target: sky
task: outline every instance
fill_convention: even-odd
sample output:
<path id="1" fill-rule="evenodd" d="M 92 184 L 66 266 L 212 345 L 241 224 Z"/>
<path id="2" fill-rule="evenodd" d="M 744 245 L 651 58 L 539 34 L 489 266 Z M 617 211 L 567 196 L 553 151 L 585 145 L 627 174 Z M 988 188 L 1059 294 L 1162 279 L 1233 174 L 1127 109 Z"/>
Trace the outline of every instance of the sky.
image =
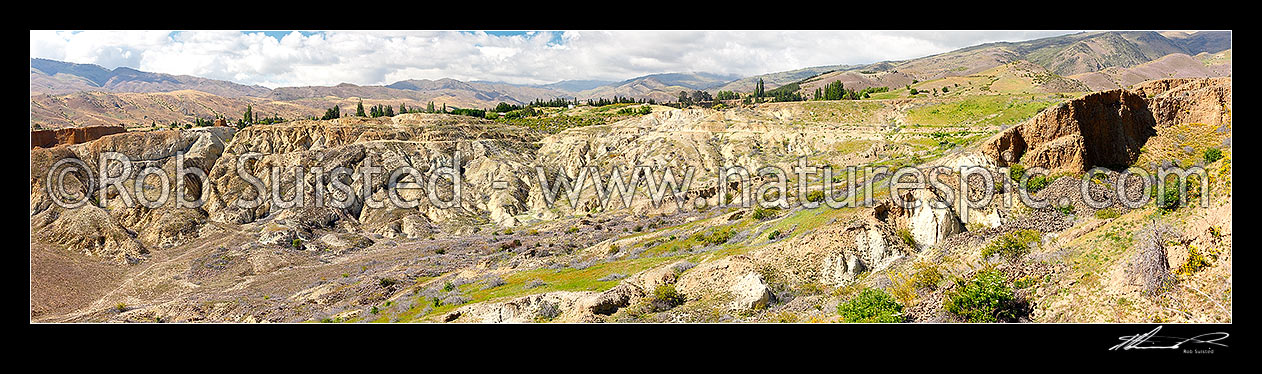
<path id="1" fill-rule="evenodd" d="M 746 76 L 824 65 L 859 64 L 921 57 L 988 42 L 1026 40 L 1072 33 L 1077 31 L 595 31 L 102 31 L 68 31 L 31 30 L 31 57 L 100 65 L 107 68 L 128 67 L 143 71 L 204 77 L 272 88 L 288 86 L 324 86 L 340 84 L 381 85 L 409 79 L 451 78 L 466 81 L 495 81 L 519 84 L 545 84 L 565 80 L 596 80 L 619 81 L 649 74 L 676 72 L 700 72 Z"/>

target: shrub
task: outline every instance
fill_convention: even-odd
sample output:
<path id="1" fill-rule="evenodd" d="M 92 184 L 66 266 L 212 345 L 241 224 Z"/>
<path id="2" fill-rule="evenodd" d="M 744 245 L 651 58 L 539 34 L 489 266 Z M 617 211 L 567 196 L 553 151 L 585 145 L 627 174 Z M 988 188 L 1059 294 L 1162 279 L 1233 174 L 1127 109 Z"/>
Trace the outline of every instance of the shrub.
<path id="1" fill-rule="evenodd" d="M 1109 219 L 1119 217 L 1120 213 L 1116 209 L 1112 208 L 1108 208 L 1104 209 L 1098 210 L 1094 213 L 1096 218 L 1105 219 Z"/>
<path id="2" fill-rule="evenodd" d="M 768 239 L 769 241 L 774 240 L 780 237 L 781 233 L 779 230 L 774 230 L 768 235 Z"/>
<path id="3" fill-rule="evenodd" d="M 1162 192 L 1155 185 L 1150 192 L 1150 196 L 1156 197 L 1155 203 L 1159 210 L 1165 213 L 1176 211 L 1180 206 L 1180 194 L 1182 187 L 1179 181 L 1175 180 L 1172 182 L 1164 183 L 1166 189 Z M 1157 196 L 1159 192 L 1161 196 Z"/>
<path id="4" fill-rule="evenodd" d="M 1021 178 L 1024 175 L 1025 167 L 1019 164 L 1012 164 L 1009 168 L 1009 176 L 1012 181 L 1019 183 Z"/>
<path id="5" fill-rule="evenodd" d="M 127 305 L 124 303 L 120 303 L 116 304 L 114 309 L 118 312 L 125 312 L 127 309 Z"/>
<path id="6" fill-rule="evenodd" d="M 1034 175 L 1027 181 L 1026 188 L 1027 191 L 1032 194 L 1042 190 L 1049 185 L 1055 179 L 1050 177 L 1042 175 Z"/>
<path id="7" fill-rule="evenodd" d="M 558 304 L 545 301 L 541 302 L 538 314 L 534 321 L 538 322 L 547 322 L 553 320 L 561 314 L 561 310 Z"/>
<path id="8" fill-rule="evenodd" d="M 1209 260 L 1199 251 L 1197 247 L 1193 245 L 1188 245 L 1188 257 L 1186 262 L 1182 265 L 1178 271 L 1178 274 L 1186 276 L 1192 274 L 1201 269 L 1210 265 Z"/>
<path id="9" fill-rule="evenodd" d="M 1064 205 L 1058 205 L 1056 206 L 1056 210 L 1061 213 L 1066 215 L 1070 215 L 1074 213 L 1076 207 L 1072 204 L 1066 204 Z"/>
<path id="10" fill-rule="evenodd" d="M 815 190 L 817 191 L 812 191 L 808 192 L 806 196 L 806 200 L 810 202 L 819 202 L 823 200 L 824 196 L 823 191 Z"/>
<path id="11" fill-rule="evenodd" d="M 1019 314 L 1019 310 L 1014 293 L 1008 281 L 1003 274 L 995 270 L 988 270 L 977 273 L 970 280 L 957 282 L 957 288 L 948 294 L 945 306 L 946 311 L 971 323 L 1010 321 L 1016 320 Z"/>
<path id="12" fill-rule="evenodd" d="M 981 254 L 983 258 L 988 258 L 994 255 L 999 255 L 1010 260 L 1016 260 L 1030 251 L 1030 244 L 1037 242 L 1041 239 L 1041 233 L 1035 230 L 1022 229 L 1007 233 L 993 240 L 982 250 Z"/>
<path id="13" fill-rule="evenodd" d="M 844 322 L 851 323 L 899 323 L 905 321 L 902 312 L 903 306 L 895 301 L 890 295 L 880 289 L 866 288 L 859 293 L 856 297 L 838 306 L 838 311 Z"/>
<path id="14" fill-rule="evenodd" d="M 300 238 L 296 238 L 291 241 L 291 246 L 292 248 L 301 250 L 302 248 L 303 242 Z"/>
<path id="15" fill-rule="evenodd" d="M 904 244 L 911 248 L 916 248 L 916 243 L 914 238 L 910 232 L 908 228 L 901 228 L 896 231 L 896 235 L 902 240 Z"/>
<path id="16" fill-rule="evenodd" d="M 505 285 L 507 282 L 503 278 L 498 275 L 490 275 L 492 276 L 486 277 L 483 289 L 490 289 Z"/>
<path id="17" fill-rule="evenodd" d="M 684 296 L 678 292 L 673 284 L 664 284 L 657 286 L 654 290 L 652 303 L 656 310 L 666 310 L 682 304 L 685 302 Z"/>
<path id="18" fill-rule="evenodd" d="M 917 288 L 910 275 L 900 271 L 890 273 L 889 278 L 891 282 L 889 288 L 892 295 L 900 304 L 910 306 L 915 304 L 917 295 Z"/>
<path id="19" fill-rule="evenodd" d="M 696 264 L 686 260 L 675 264 L 671 266 L 672 271 L 677 276 L 690 269 L 696 266 Z"/>
<path id="20" fill-rule="evenodd" d="M 935 264 L 924 261 L 919 261 L 914 264 L 914 271 L 912 278 L 915 286 L 919 288 L 931 288 L 936 287 L 938 283 L 944 279 L 944 276 Z"/>
<path id="21" fill-rule="evenodd" d="M 1131 260 L 1130 266 L 1131 276 L 1139 279 L 1144 293 L 1149 296 L 1156 296 L 1168 289 L 1174 283 L 1167 256 L 1167 241 L 1177 239 L 1178 235 L 1173 226 L 1163 222 L 1154 222 L 1137 231 L 1134 238 L 1138 249 L 1136 257 Z"/>
<path id="22" fill-rule="evenodd" d="M 384 288 L 388 288 L 398 283 L 398 281 L 390 278 L 381 278 L 379 281 L 379 286 L 383 287 Z"/>
<path id="23" fill-rule="evenodd" d="M 1220 149 L 1216 148 L 1209 148 L 1204 151 L 1204 159 L 1207 165 L 1208 164 L 1212 163 L 1222 158 L 1222 153 Z"/>
<path id="24" fill-rule="evenodd" d="M 462 305 L 472 301 L 470 298 L 463 295 L 455 294 L 456 295 L 451 295 L 441 300 L 443 305 Z"/>
<path id="25" fill-rule="evenodd" d="M 696 239 L 701 242 L 711 245 L 720 245 L 726 243 L 733 235 L 731 228 L 717 228 L 705 233 L 699 233 L 696 235 Z"/>
<path id="26" fill-rule="evenodd" d="M 778 210 L 779 209 L 773 208 L 766 209 L 760 206 L 756 206 L 751 216 L 756 220 L 761 220 L 773 217 L 777 214 Z"/>

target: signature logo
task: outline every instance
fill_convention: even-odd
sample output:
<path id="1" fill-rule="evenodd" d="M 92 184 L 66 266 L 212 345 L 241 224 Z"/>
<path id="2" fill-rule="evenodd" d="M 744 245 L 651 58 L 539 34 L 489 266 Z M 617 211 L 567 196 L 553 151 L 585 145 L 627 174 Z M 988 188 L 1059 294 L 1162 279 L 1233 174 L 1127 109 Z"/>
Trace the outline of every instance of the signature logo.
<path id="1" fill-rule="evenodd" d="M 1181 348 L 1186 344 L 1203 344 L 1224 347 L 1228 346 L 1219 342 L 1227 338 L 1229 334 L 1225 332 L 1216 332 L 1203 334 L 1188 338 L 1183 338 L 1170 336 L 1156 335 L 1163 328 L 1160 326 L 1145 334 L 1129 335 L 1119 337 L 1120 343 L 1110 348 L 1109 350 L 1156 349 L 1176 350 Z"/>

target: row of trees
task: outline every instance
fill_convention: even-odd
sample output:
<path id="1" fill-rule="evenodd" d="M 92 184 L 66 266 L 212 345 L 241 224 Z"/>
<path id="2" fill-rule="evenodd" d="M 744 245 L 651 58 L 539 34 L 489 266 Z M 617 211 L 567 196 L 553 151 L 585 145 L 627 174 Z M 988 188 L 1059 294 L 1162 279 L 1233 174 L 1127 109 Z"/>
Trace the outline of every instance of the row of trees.
<path id="1" fill-rule="evenodd" d="M 856 100 L 869 98 L 871 93 L 887 92 L 889 87 L 870 87 L 857 91 L 845 88 L 841 81 L 834 81 L 821 88 L 817 88 L 812 99 L 813 100 Z"/>
<path id="2" fill-rule="evenodd" d="M 695 103 L 710 102 L 715 101 L 711 94 L 705 91 L 697 90 L 691 92 L 685 91 L 680 91 L 678 98 L 678 103 L 685 105 L 690 105 Z"/>
<path id="3" fill-rule="evenodd" d="M 628 97 L 621 97 L 615 95 L 613 99 L 597 98 L 599 99 L 591 99 L 587 100 L 587 104 L 590 106 L 596 107 L 617 104 L 656 104 L 655 99 L 635 99 Z"/>

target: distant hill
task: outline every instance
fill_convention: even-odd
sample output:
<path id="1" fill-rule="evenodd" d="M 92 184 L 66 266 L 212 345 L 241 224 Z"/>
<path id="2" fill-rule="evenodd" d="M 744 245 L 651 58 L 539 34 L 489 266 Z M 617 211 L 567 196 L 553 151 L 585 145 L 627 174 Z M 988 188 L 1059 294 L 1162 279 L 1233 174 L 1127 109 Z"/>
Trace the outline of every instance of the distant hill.
<path id="1" fill-rule="evenodd" d="M 1076 92 L 1088 87 L 1095 90 L 1126 86 L 1144 80 L 1171 77 L 1231 76 L 1231 32 L 1091 32 L 1022 41 L 989 43 L 910 60 L 877 62 L 872 64 L 819 66 L 744 77 L 699 72 L 652 74 L 621 81 L 576 80 L 537 85 L 446 79 L 401 81 L 382 86 L 363 86 L 345 83 L 334 86 L 283 87 L 275 89 L 197 77 L 144 72 L 129 68 L 108 69 L 92 64 L 78 64 L 35 58 L 30 59 L 31 122 L 53 127 L 92 124 L 143 124 L 152 122 L 187 121 L 220 113 L 236 116 L 249 104 L 261 111 L 289 117 L 319 115 L 332 104 L 352 109 L 361 99 L 367 105 L 405 103 L 410 106 L 433 102 L 451 107 L 490 108 L 501 102 L 522 105 L 535 100 L 561 97 L 582 99 L 624 97 L 671 102 L 676 100 L 680 91 L 704 90 L 713 92 L 726 89 L 748 94 L 760 77 L 768 90 L 799 81 L 804 95 L 831 81 L 842 81 L 847 88 L 860 89 L 873 86 L 934 88 L 953 87 L 1019 92 Z M 202 101 L 213 104 L 194 105 Z"/>
<path id="2" fill-rule="evenodd" d="M 596 88 L 602 86 L 618 83 L 614 81 L 594 80 L 566 80 L 550 84 L 538 85 L 535 87 L 545 88 L 575 93 Z"/>
<path id="3" fill-rule="evenodd" d="M 1171 54 L 1150 62 L 1127 68 L 1113 67 L 1095 72 L 1074 75 L 1069 77 L 1083 82 L 1095 91 L 1121 88 L 1153 79 L 1230 76 L 1231 72 L 1230 57 L 1230 50 L 1219 53 L 1224 53 L 1228 56 L 1225 61 L 1221 58 L 1215 59 L 1213 54 L 1203 53 L 1197 57 L 1190 56 L 1182 53 Z"/>
<path id="4" fill-rule="evenodd" d="M 577 93 L 578 99 L 601 98 L 611 98 L 615 96 L 647 99 L 651 98 L 658 101 L 673 101 L 677 98 L 680 91 L 705 90 L 712 90 L 738 78 L 739 76 L 704 73 L 666 73 L 642 76 L 613 84 L 602 86 Z"/>
<path id="5" fill-rule="evenodd" d="M 804 94 L 809 96 L 817 88 L 821 88 L 835 81 L 841 81 L 845 88 L 853 90 L 860 90 L 871 87 L 881 87 L 896 88 L 911 84 L 916 80 L 910 75 L 902 72 L 890 71 L 855 71 L 841 71 L 826 73 L 808 80 L 800 84 L 801 89 Z"/>
<path id="6" fill-rule="evenodd" d="M 226 97 L 265 96 L 271 91 L 265 87 L 244 85 L 231 82 L 183 75 L 174 75 L 146 72 L 124 67 L 109 70 L 97 65 L 79 64 L 36 58 L 30 58 L 30 93 L 35 94 L 61 94 L 84 91 L 121 92 L 166 92 L 182 90 L 196 90 Z"/>
<path id="7" fill-rule="evenodd" d="M 568 92 L 551 89 L 501 83 L 467 82 L 447 78 L 435 80 L 409 80 L 397 82 L 384 86 L 361 86 L 347 83 L 331 86 L 284 87 L 276 89 L 267 97 L 274 100 L 292 100 L 328 97 L 378 99 L 407 99 L 423 102 L 433 101 L 451 106 L 482 108 L 492 107 L 501 102 L 520 105 L 526 104 L 537 99 L 547 99 L 573 96 Z"/>
<path id="8" fill-rule="evenodd" d="M 988 43 L 931 56 L 879 66 L 864 67 L 871 70 L 896 70 L 910 74 L 923 81 L 951 76 L 962 76 L 977 73 L 1000 65 L 1019 60 L 1027 60 L 1046 68 L 1055 74 L 1066 76 L 1098 71 L 1113 67 L 1125 68 L 1152 61 L 1173 53 L 1181 53 L 1193 55 L 1203 52 L 1218 52 L 1230 47 L 1230 32 L 1204 32 L 1173 34 L 1169 37 L 1157 32 L 1144 31 L 1140 32 L 1103 32 L 1079 33 L 1018 42 L 1004 42 Z"/>
<path id="9" fill-rule="evenodd" d="M 769 90 L 787 84 L 793 83 L 808 78 L 829 72 L 849 70 L 859 67 L 859 65 L 827 65 L 758 75 L 742 78 L 728 83 L 714 90 L 716 91 L 721 90 L 740 92 L 751 92 L 755 87 L 758 79 L 763 79 L 765 89 Z"/>

